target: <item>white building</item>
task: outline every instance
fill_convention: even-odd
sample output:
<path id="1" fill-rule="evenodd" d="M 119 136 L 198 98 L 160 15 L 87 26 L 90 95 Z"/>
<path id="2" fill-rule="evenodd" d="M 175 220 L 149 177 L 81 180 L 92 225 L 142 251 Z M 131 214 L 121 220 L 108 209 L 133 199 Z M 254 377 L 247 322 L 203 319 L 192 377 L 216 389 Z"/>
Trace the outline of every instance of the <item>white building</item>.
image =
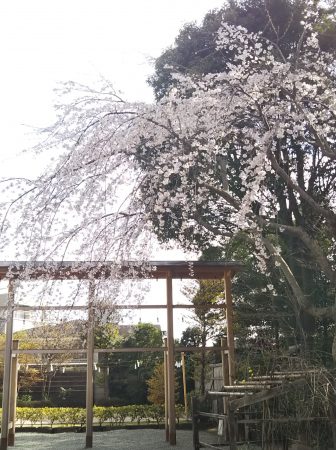
<path id="1" fill-rule="evenodd" d="M 31 311 L 24 311 L 20 310 L 14 312 L 13 328 L 13 332 L 28 329 L 34 327 L 34 324 Z M 0 309 L 0 332 L 3 333 L 5 332 L 6 316 L 6 309 Z M 8 297 L 7 293 L 3 294 L 0 294 L 0 307 L 6 306 L 8 301 Z"/>

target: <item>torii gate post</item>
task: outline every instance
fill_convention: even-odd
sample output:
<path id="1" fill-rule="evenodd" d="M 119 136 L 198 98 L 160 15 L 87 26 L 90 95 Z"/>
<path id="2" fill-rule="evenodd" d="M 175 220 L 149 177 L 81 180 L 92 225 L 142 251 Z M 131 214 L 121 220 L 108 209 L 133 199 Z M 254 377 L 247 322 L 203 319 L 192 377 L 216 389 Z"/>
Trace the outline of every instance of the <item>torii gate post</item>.
<path id="1" fill-rule="evenodd" d="M 164 354 L 164 388 L 165 408 L 165 439 L 168 443 L 169 441 L 169 429 L 168 408 L 168 376 L 167 365 L 168 367 L 167 360 L 167 339 L 165 336 L 164 341 L 164 349 L 165 347 Z"/>
<path id="2" fill-rule="evenodd" d="M 168 271 L 166 280 L 167 286 L 167 363 L 168 393 L 168 433 L 170 445 L 176 445 L 176 432 L 175 409 L 175 364 L 174 345 L 173 322 L 173 307 L 172 280 L 172 273 Z M 226 315 L 227 337 L 228 360 L 229 370 L 229 386 L 234 384 L 236 370 L 235 369 L 235 351 L 234 344 L 233 321 L 232 283 L 231 281 L 232 273 L 230 270 L 224 270 L 223 278 L 224 282 Z"/>
<path id="3" fill-rule="evenodd" d="M 93 376 L 94 362 L 93 364 L 94 356 L 94 314 L 93 305 L 95 294 L 95 287 L 94 283 L 90 280 L 89 287 L 89 294 L 88 317 L 87 340 L 87 363 L 86 386 L 86 448 L 92 448 L 93 444 Z"/>
<path id="4" fill-rule="evenodd" d="M 10 397 L 11 387 L 11 373 L 12 365 L 13 343 L 13 325 L 14 303 L 14 281 L 9 279 L 8 290 L 8 302 L 7 309 L 6 334 L 4 364 L 3 384 L 2 415 L 1 437 L 0 448 L 2 450 L 7 450 L 8 446 L 9 422 Z"/>
<path id="5" fill-rule="evenodd" d="M 229 385 L 233 385 L 235 378 L 235 353 L 234 344 L 233 321 L 233 311 L 232 294 L 231 271 L 225 271 L 224 274 L 225 301 L 226 305 L 226 315 L 227 337 L 228 356 L 229 374 Z"/>
<path id="6" fill-rule="evenodd" d="M 167 285 L 167 347 L 168 379 L 168 403 L 169 437 L 169 441 L 170 445 L 176 445 L 176 430 L 175 407 L 175 365 L 174 344 L 173 321 L 173 306 L 172 283 L 172 274 L 168 272 L 166 281 Z"/>
<path id="7" fill-rule="evenodd" d="M 19 355 L 14 353 L 12 357 L 11 377 L 10 388 L 10 397 L 9 418 L 9 422 L 11 425 L 9 429 L 8 436 L 8 446 L 15 446 L 15 435 L 16 413 L 17 394 L 18 374 L 18 361 Z M 14 351 L 19 349 L 19 340 L 13 339 L 13 349 Z"/>

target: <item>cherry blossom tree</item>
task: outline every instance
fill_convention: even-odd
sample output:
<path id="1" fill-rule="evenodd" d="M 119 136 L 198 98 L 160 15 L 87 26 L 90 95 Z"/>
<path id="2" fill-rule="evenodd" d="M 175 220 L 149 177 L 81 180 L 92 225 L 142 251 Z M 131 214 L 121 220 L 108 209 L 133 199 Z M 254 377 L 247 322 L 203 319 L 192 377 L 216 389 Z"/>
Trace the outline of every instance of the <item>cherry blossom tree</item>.
<path id="1" fill-rule="evenodd" d="M 216 35 L 223 19 L 230 24 L 244 26 L 251 32 L 260 32 L 262 37 L 270 41 L 275 42 L 286 58 L 297 45 L 303 30 L 305 2 L 298 0 L 231 0 L 219 10 L 208 12 L 201 25 L 188 24 L 182 28 L 175 40 L 174 45 L 163 52 L 155 62 L 155 72 L 149 81 L 158 99 L 177 83 L 172 78 L 173 72 L 198 74 L 228 72 L 227 62 L 232 64 L 232 50 L 216 47 Z M 321 352 L 321 348 L 329 349 L 332 338 L 332 319 L 325 317 L 321 319 L 312 318 L 303 311 L 292 298 L 291 292 L 281 280 L 278 271 L 268 264 L 266 277 L 255 272 L 256 262 L 253 256 L 253 244 L 240 239 L 240 235 L 236 234 L 234 239 L 230 239 L 224 246 L 216 247 L 225 259 L 232 257 L 232 249 L 235 248 L 234 257 L 244 262 L 246 269 L 234 283 L 235 311 L 242 330 L 249 324 L 254 335 L 256 323 L 248 312 L 249 308 L 260 311 L 260 326 L 264 329 L 269 307 L 273 310 L 268 323 L 270 332 L 278 343 L 284 344 L 284 333 L 290 342 L 300 344 L 301 351 L 305 356 L 317 354 L 324 359 L 329 357 L 325 351 Z M 310 302 L 316 305 L 324 304 L 329 296 L 330 286 L 315 269 L 315 265 L 299 240 L 287 233 L 276 236 L 276 241 L 281 244 L 282 253 L 305 295 L 309 296 Z M 318 2 L 317 9 L 318 18 L 313 25 L 321 50 L 335 53 L 335 21 L 332 15 L 334 2 Z M 306 223 L 305 228 L 315 227 L 314 216 L 306 210 L 295 210 L 295 221 L 293 221 L 294 202 L 286 202 L 285 187 L 278 179 L 273 190 L 278 209 L 277 220 L 283 224 L 292 225 Z M 312 160 L 310 170 L 312 177 L 320 176 L 323 185 L 333 170 L 328 167 L 321 172 L 319 161 Z M 226 156 L 230 174 L 240 171 L 240 162 L 234 148 Z M 228 187 L 239 195 L 242 189 L 240 178 L 231 176 Z M 170 227 L 166 227 L 162 235 L 162 239 L 168 239 L 171 234 Z M 247 325 L 239 313 L 240 305 L 246 315 Z M 264 289 L 266 285 L 273 286 L 274 295 Z M 320 202 L 326 193 L 320 191 L 318 195 Z M 288 334 L 289 319 L 294 327 Z M 256 201 L 253 209 L 257 212 L 260 205 Z M 287 315 L 290 308 L 291 318 Z M 295 172 L 295 165 L 290 169 Z M 259 315 L 254 312 L 253 317 Z M 323 335 L 323 346 L 321 341 Z"/>
<path id="2" fill-rule="evenodd" d="M 205 75 L 185 75 L 176 73 L 174 87 L 155 104 L 127 103 L 108 82 L 96 89 L 68 83 L 61 93 L 62 104 L 57 106 L 59 117 L 54 126 L 47 130 L 47 138 L 36 151 L 48 151 L 56 161 L 36 180 L 17 180 L 13 191 L 12 180 L 2 183 L 11 201 L 2 205 L 2 245 L 8 245 L 15 237 L 18 250 L 24 248 L 28 258 L 36 259 L 75 255 L 92 260 L 114 259 L 118 261 L 141 254 L 145 260 L 153 231 L 163 241 L 167 236 L 188 249 L 198 250 L 211 245 L 222 245 L 239 232 L 254 248 L 262 270 L 267 270 L 268 263 L 275 266 L 287 284 L 298 307 L 315 318 L 335 317 L 335 245 L 336 229 L 335 198 L 336 156 L 335 65 L 333 55 L 320 49 L 315 28 L 318 17 L 318 2 L 306 0 L 303 15 L 302 32 L 291 52 L 284 54 L 278 44 L 256 33 L 223 22 L 218 32 L 217 48 L 233 56 L 225 72 Z M 315 286 L 322 280 L 328 286 L 323 306 L 314 304 L 304 290 L 299 278 L 293 271 L 282 246 L 283 236 L 293 238 L 313 269 Z M 11 228 L 10 224 L 19 219 L 18 228 Z M 336 360 L 336 338 L 332 351 Z M 287 218 L 278 213 L 285 209 Z M 266 287 L 272 293 L 273 285 Z"/>

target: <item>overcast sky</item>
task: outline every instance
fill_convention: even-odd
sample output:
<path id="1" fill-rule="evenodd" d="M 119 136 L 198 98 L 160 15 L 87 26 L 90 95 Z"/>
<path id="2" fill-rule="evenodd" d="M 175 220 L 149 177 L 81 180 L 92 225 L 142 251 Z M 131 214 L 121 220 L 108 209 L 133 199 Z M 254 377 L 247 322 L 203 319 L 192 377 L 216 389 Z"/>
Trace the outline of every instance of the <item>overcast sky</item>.
<path id="1" fill-rule="evenodd" d="M 2 0 L 0 7 L 1 68 L 1 119 L 0 174 L 9 172 L 17 174 L 39 170 L 39 165 L 31 164 L 24 158 L 16 159 L 23 147 L 29 147 L 35 127 L 50 125 L 54 117 L 53 105 L 55 97 L 53 91 L 58 82 L 70 80 L 90 84 L 102 76 L 112 81 L 116 88 L 124 92 L 126 99 L 152 101 L 152 91 L 146 84 L 146 80 L 152 71 L 152 61 L 171 45 L 184 23 L 194 21 L 200 22 L 208 10 L 221 6 L 224 0 L 27 0 Z"/>
<path id="2" fill-rule="evenodd" d="M 146 84 L 146 80 L 153 70 L 153 59 L 161 54 L 163 50 L 172 45 L 179 30 L 185 23 L 194 21 L 199 22 L 210 9 L 218 8 L 223 4 L 222 0 L 10 0 L 2 0 L 0 7 L 1 69 L 0 97 L 1 101 L 1 113 L 0 176 L 35 176 L 43 169 L 43 159 L 34 160 L 32 156 L 20 153 L 34 142 L 36 128 L 50 125 L 54 118 L 53 106 L 55 98 L 53 91 L 58 82 L 71 80 L 88 84 L 94 83 L 100 76 L 109 79 L 117 89 L 123 91 L 125 99 L 134 100 L 154 101 L 151 90 Z M 160 283 L 151 299 L 163 301 L 165 296 L 164 286 Z M 177 259 L 181 254 L 162 254 L 155 259 Z M 161 324 L 165 313 L 159 310 Z"/>

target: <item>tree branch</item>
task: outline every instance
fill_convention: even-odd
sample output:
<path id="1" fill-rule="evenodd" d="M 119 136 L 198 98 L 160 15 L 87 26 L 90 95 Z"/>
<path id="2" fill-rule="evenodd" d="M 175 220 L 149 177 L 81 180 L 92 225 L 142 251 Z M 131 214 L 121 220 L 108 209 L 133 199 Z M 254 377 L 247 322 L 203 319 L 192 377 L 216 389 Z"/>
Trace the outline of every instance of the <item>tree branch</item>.
<path id="1" fill-rule="evenodd" d="M 286 262 L 283 258 L 276 250 L 272 243 L 266 237 L 262 237 L 262 241 L 270 254 L 278 264 L 293 292 L 300 308 L 310 315 L 317 318 L 329 317 L 335 314 L 336 310 L 335 306 L 329 307 L 319 307 L 317 308 L 311 305 L 298 284 L 295 277 L 290 268 Z"/>
<path id="2" fill-rule="evenodd" d="M 280 166 L 271 150 L 272 149 L 268 149 L 267 155 L 271 162 L 272 166 L 275 171 L 287 184 L 289 186 L 299 194 L 303 200 L 304 200 L 314 209 L 323 216 L 330 222 L 334 230 L 336 226 L 336 216 L 331 210 L 324 208 L 319 204 L 303 189 L 294 182 L 283 168 Z"/>

